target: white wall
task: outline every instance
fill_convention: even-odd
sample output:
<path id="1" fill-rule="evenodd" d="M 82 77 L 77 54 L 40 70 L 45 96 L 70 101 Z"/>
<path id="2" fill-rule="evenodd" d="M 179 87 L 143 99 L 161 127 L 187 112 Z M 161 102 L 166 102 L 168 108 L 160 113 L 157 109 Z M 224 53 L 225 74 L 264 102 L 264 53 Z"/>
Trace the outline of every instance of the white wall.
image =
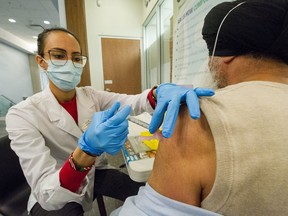
<path id="1" fill-rule="evenodd" d="M 32 53 L 36 50 L 37 50 L 37 44 L 31 44 L 27 42 L 5 30 L 0 27 L 0 42 L 2 42 L 16 48 L 21 50 L 25 52 Z"/>
<path id="2" fill-rule="evenodd" d="M 85 0 L 86 20 L 87 27 L 88 47 L 88 53 L 90 68 L 91 84 L 94 88 L 102 90 L 104 89 L 103 78 L 103 68 L 102 64 L 101 43 L 101 36 L 114 37 L 132 38 L 137 39 L 142 39 L 142 18 L 143 4 L 142 0 L 101 0 L 101 6 L 97 7 L 96 0 Z"/>
<path id="3" fill-rule="evenodd" d="M 144 22 L 147 18 L 154 7 L 159 0 L 150 0 L 147 7 L 145 5 L 145 1 L 147 0 L 141 0 L 143 1 L 142 6 L 143 4 L 143 16 L 142 20 L 143 24 Z"/>
<path id="4" fill-rule="evenodd" d="M 12 47 L 7 45 L 0 42 L 0 51 L 1 55 L 0 62 L 0 94 L 2 94 L 9 98 L 13 101 L 17 103 L 21 101 L 23 97 L 31 96 L 33 93 L 31 77 L 28 55 L 27 53 L 20 51 Z"/>

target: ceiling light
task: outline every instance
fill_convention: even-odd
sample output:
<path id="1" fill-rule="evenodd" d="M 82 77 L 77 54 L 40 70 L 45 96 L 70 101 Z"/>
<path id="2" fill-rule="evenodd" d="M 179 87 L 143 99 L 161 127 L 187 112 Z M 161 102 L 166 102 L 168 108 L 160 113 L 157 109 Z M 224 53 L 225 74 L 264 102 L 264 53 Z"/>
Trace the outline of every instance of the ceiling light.
<path id="1" fill-rule="evenodd" d="M 44 23 L 48 25 L 50 24 L 50 22 L 45 20 Z"/>
<path id="2" fill-rule="evenodd" d="M 16 20 L 10 18 L 9 20 L 8 18 L 9 22 L 16 23 Z"/>

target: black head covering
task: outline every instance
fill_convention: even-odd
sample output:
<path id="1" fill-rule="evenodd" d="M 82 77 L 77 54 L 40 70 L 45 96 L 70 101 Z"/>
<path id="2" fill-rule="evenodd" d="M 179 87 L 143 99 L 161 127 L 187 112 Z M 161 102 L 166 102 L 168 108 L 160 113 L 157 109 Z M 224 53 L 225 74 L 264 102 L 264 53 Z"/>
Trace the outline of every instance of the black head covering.
<path id="1" fill-rule="evenodd" d="M 280 59 L 288 64 L 288 5 L 287 0 L 239 0 L 231 2 L 223 2 L 212 8 L 205 18 L 204 25 L 202 30 L 203 38 L 206 42 L 209 50 L 209 55 L 212 55 L 215 41 L 218 29 L 222 21 L 226 15 L 232 9 L 230 13 L 226 18 L 221 26 L 215 51 L 215 56 L 229 56 L 249 54 L 258 54 Z M 236 6 L 242 2 L 246 2 L 237 7 Z"/>

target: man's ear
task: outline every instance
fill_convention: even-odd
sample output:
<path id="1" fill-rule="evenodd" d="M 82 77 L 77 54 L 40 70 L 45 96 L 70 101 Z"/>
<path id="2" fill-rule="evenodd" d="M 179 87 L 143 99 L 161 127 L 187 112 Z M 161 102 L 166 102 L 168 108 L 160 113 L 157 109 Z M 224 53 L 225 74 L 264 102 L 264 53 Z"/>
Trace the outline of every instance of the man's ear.
<path id="1" fill-rule="evenodd" d="M 48 67 L 47 63 L 42 59 L 44 58 L 39 55 L 37 55 L 36 54 L 35 59 L 38 64 L 42 69 L 47 70 L 47 65 Z"/>
<path id="2" fill-rule="evenodd" d="M 236 57 L 237 56 L 224 56 L 226 57 L 222 57 L 223 62 L 227 64 L 232 62 Z"/>

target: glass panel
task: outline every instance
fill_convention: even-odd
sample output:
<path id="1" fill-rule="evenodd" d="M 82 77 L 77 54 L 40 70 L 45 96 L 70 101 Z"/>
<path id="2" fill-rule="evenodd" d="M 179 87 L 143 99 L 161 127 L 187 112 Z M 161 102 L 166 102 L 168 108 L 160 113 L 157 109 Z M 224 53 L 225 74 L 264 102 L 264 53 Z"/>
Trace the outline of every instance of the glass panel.
<path id="1" fill-rule="evenodd" d="M 160 56 L 157 39 L 157 25 L 156 12 L 152 17 L 149 22 L 145 28 L 145 35 L 146 61 L 147 81 L 147 88 L 150 88 L 159 83 L 158 77 L 160 73 Z"/>
<path id="2" fill-rule="evenodd" d="M 8 98 L 3 95 L 0 95 L 0 137 L 6 136 L 7 134 L 6 130 L 5 117 L 7 113 L 9 108 L 14 105 L 16 104 Z"/>
<path id="3" fill-rule="evenodd" d="M 6 116 L 7 113 L 9 108 L 14 105 L 16 104 L 11 100 L 3 95 L 0 95 L 0 117 L 2 117 Z"/>
<path id="4" fill-rule="evenodd" d="M 161 82 L 170 82 L 170 52 L 172 52 L 170 49 L 170 45 L 172 42 L 172 40 L 170 44 L 170 32 L 172 20 L 173 12 L 173 0 L 165 0 L 160 7 L 160 17 L 161 29 L 160 27 L 161 35 Z"/>

